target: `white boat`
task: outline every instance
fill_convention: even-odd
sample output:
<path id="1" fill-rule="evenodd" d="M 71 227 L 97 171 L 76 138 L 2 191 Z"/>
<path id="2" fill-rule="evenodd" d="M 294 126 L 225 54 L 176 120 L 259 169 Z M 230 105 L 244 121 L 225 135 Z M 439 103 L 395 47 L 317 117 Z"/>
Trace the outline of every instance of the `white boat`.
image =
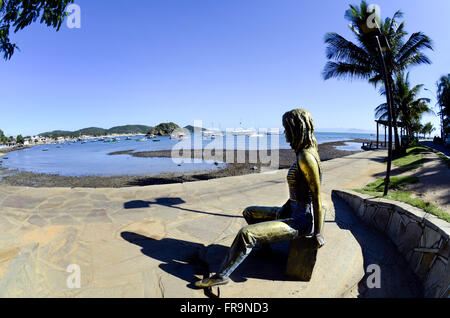
<path id="1" fill-rule="evenodd" d="M 137 141 L 141 142 L 145 142 L 149 139 L 145 138 L 140 138 L 142 139 L 137 139 Z"/>
<path id="2" fill-rule="evenodd" d="M 188 138 L 186 134 L 184 133 L 178 133 L 176 134 L 172 134 L 170 137 L 170 139 L 177 139 L 179 140 Z"/>
<path id="3" fill-rule="evenodd" d="M 209 130 L 205 130 L 201 133 L 203 134 L 203 138 L 207 139 L 212 138 L 212 135 L 216 132 Z"/>
<path id="4" fill-rule="evenodd" d="M 214 132 L 211 136 L 212 139 L 216 139 L 218 137 L 222 137 L 225 135 L 221 132 Z"/>
<path id="5" fill-rule="evenodd" d="M 256 138 L 265 137 L 263 136 L 265 135 L 261 134 L 254 133 L 248 136 L 251 138 Z"/>
<path id="6" fill-rule="evenodd" d="M 238 128 L 240 129 L 236 129 L 231 133 L 235 136 L 239 136 L 241 135 L 248 136 L 256 133 L 254 129 L 246 129 Z"/>
<path id="7" fill-rule="evenodd" d="M 284 132 L 280 130 L 269 130 L 271 131 L 267 131 L 267 135 L 282 135 Z"/>

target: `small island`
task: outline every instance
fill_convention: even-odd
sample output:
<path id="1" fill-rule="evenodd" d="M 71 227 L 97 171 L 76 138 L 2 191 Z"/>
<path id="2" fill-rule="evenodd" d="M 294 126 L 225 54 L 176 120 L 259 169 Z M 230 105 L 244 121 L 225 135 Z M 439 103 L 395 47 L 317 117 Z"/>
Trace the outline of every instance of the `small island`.
<path id="1" fill-rule="evenodd" d="M 171 135 L 174 131 L 175 130 L 180 128 L 178 125 L 172 122 L 168 122 L 170 123 L 162 123 L 152 128 L 148 131 L 146 135 L 149 137 L 160 136 L 167 136 Z"/>

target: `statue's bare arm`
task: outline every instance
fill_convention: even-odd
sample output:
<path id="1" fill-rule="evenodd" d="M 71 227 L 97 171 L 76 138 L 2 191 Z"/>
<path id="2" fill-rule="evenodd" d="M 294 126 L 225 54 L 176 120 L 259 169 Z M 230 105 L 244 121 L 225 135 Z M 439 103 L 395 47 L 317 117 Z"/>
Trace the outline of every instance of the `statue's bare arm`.
<path id="1" fill-rule="evenodd" d="M 307 152 L 302 152 L 298 157 L 300 169 L 302 170 L 307 181 L 313 197 L 314 223 L 314 233 L 318 243 L 319 248 L 323 246 L 325 242 L 322 235 L 322 231 L 324 220 L 324 212 L 322 206 L 321 194 L 320 177 L 320 173 L 318 164 L 314 156 Z"/>

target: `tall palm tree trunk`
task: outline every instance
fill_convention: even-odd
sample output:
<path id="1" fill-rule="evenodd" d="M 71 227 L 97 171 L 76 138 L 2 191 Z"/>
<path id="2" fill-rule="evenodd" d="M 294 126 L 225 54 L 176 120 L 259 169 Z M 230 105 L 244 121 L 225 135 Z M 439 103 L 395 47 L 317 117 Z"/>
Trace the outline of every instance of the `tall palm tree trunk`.
<path id="1" fill-rule="evenodd" d="M 393 107 L 392 114 L 392 124 L 394 132 L 395 142 L 395 152 L 398 152 L 401 148 L 400 144 L 400 140 L 398 130 L 397 117 L 397 113 L 395 109 L 395 107 Z"/>
<path id="2" fill-rule="evenodd" d="M 391 106 L 392 126 L 394 132 L 395 146 L 395 152 L 398 152 L 400 149 L 400 141 L 398 132 L 398 128 L 397 119 L 398 119 L 397 108 L 393 100 Z M 387 85 L 390 92 L 393 92 L 392 70 L 389 69 L 389 74 L 387 77 L 388 82 Z"/>

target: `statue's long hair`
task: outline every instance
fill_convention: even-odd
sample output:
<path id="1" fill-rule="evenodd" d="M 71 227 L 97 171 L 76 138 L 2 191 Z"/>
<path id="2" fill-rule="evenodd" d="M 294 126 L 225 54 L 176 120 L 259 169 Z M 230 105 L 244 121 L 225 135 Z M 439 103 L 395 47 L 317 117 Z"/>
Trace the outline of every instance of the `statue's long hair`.
<path id="1" fill-rule="evenodd" d="M 297 155 L 301 150 L 306 150 L 313 154 L 317 161 L 320 166 L 320 158 L 318 154 L 318 145 L 314 133 L 314 126 L 313 119 L 310 113 L 303 109 L 295 109 L 288 112 L 283 115 L 283 125 L 285 129 L 285 132 L 287 139 L 291 140 L 292 146 Z"/>

